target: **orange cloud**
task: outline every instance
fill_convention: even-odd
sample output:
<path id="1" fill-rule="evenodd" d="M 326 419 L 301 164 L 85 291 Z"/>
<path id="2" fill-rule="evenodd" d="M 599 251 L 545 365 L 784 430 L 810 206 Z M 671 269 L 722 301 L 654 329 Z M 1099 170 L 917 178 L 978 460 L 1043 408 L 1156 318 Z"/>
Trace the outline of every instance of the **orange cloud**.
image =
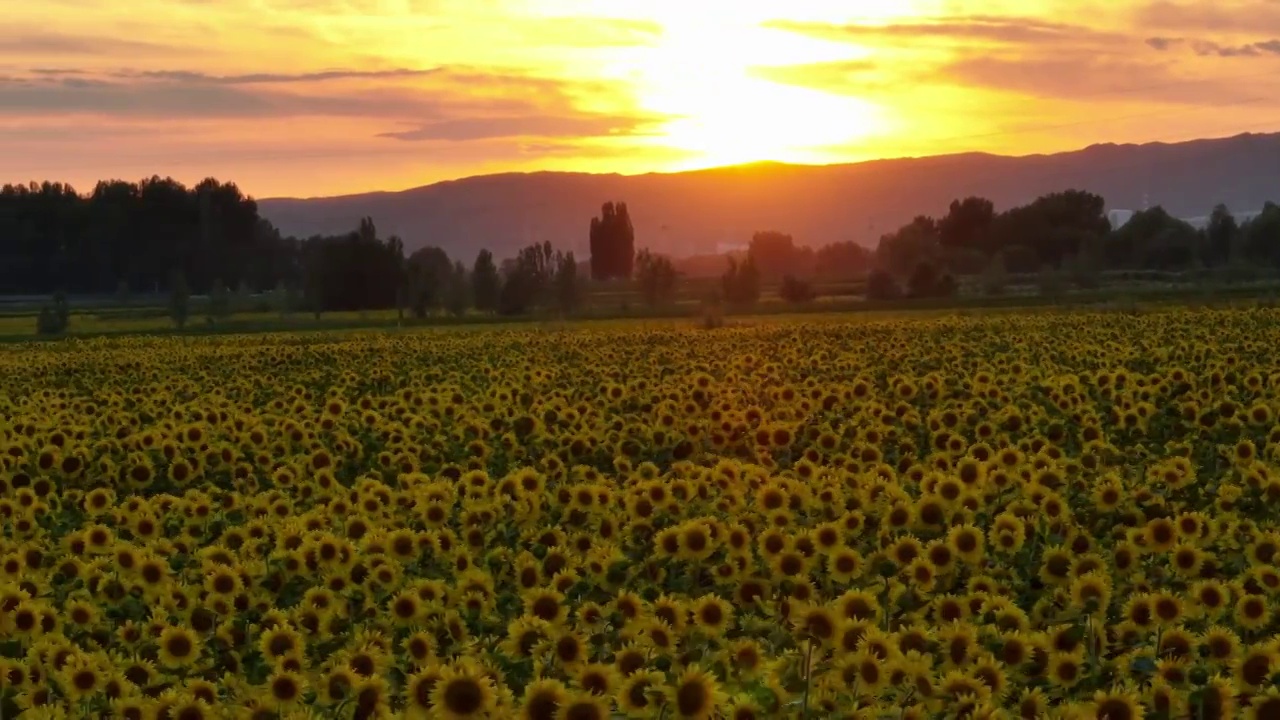
<path id="1" fill-rule="evenodd" d="M 639 172 L 762 159 L 825 162 L 973 149 L 1007 152 L 1057 151 L 1096 141 L 1184 137 L 1249 130 L 1280 114 L 1280 100 L 1263 99 L 1267 72 L 1280 66 L 1280 4 L 1273 0 L 1153 0 L 1140 4 L 1037 0 L 903 0 L 853 3 L 834 0 L 656 0 L 632 4 L 561 0 L 138 0 L 125 5 L 76 0 L 46 0 L 9 7 L 0 47 L 0 153 L 11 180 L 66 179 L 85 186 L 102 177 L 173 174 L 191 182 L 214 173 L 261 195 L 390 188 L 494 170 L 566 169 Z"/>

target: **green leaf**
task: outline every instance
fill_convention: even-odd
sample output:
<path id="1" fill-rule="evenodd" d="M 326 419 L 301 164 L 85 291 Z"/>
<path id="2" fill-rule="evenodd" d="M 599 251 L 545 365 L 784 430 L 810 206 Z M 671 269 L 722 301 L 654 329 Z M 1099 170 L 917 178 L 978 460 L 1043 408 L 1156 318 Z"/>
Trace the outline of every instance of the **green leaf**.
<path id="1" fill-rule="evenodd" d="M 1144 656 L 1135 659 L 1130 665 L 1131 671 L 1136 673 L 1140 673 L 1148 675 L 1156 673 L 1157 667 L 1156 661 L 1152 658 Z"/>

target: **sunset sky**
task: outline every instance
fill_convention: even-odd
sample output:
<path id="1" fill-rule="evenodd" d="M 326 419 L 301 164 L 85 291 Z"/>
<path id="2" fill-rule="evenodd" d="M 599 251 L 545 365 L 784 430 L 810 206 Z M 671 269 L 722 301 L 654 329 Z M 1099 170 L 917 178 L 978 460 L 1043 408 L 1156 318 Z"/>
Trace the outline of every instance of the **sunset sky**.
<path id="1" fill-rule="evenodd" d="M 208 176 L 234 181 L 253 196 L 307 196 L 403 188 L 474 174 L 547 169 L 634 173 L 763 160 L 822 163 L 976 150 L 1016 154 L 1074 149 L 1096 142 L 1162 141 L 1280 130 L 1280 0 L 970 0 L 297 0 L 42 0 L 8 4 L 0 46 L 0 183 L 57 178 L 88 192 L 97 179 L 170 175 L 189 183 Z"/>

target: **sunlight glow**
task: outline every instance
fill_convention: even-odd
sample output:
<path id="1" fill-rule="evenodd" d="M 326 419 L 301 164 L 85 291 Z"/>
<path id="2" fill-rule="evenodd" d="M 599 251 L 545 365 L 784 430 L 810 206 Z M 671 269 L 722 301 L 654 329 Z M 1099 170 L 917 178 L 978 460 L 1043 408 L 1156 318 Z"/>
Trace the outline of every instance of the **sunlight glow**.
<path id="1" fill-rule="evenodd" d="M 1213 4 L 1181 2 L 1184 12 L 1167 18 L 1129 3 L 1090 4 L 1086 12 L 1069 0 L 512 0 L 139 0 L 125 5 L 81 0 L 49 0 L 6 7 L 6 36 L 0 40 L 0 151 L 10 180 L 55 177 L 86 187 L 105 177 L 174 173 L 190 183 L 211 175 L 234 178 L 260 196 L 400 188 L 487 172 L 555 170 L 633 174 L 770 160 L 818 164 L 972 151 L 1018 154 L 1071 150 L 1090 143 L 1185 139 L 1272 128 L 1280 100 L 1257 101 L 1273 55 L 1252 21 L 1225 25 L 1202 43 L 1190 39 L 1205 22 L 1219 22 L 1266 0 L 1217 0 Z"/>
<path id="2" fill-rule="evenodd" d="M 857 60 L 868 55 L 845 44 L 825 42 L 763 27 L 749 13 L 726 18 L 694 13 L 663 18 L 663 41 L 643 62 L 635 92 L 642 108 L 675 117 L 662 127 L 660 143 L 694 153 L 696 158 L 681 168 L 769 160 L 792 162 L 817 162 L 823 159 L 817 148 L 850 142 L 882 131 L 884 121 L 879 107 L 866 101 L 778 83 L 750 75 L 752 67 Z"/>

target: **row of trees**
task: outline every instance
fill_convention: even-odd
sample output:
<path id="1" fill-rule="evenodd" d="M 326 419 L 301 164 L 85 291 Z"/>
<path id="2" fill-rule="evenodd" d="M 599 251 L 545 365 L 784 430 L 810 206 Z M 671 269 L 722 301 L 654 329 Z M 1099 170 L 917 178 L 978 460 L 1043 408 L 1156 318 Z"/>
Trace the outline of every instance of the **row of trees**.
<path id="1" fill-rule="evenodd" d="M 397 237 L 379 238 L 372 218 L 364 218 L 357 230 L 342 236 L 312 238 L 305 242 L 301 269 L 302 305 L 313 314 L 328 310 L 366 310 L 395 307 L 402 314 L 420 318 L 441 310 L 459 316 L 469 309 L 504 314 L 521 314 L 536 306 L 554 308 L 567 314 L 579 307 L 584 292 L 575 254 L 557 250 L 548 242 L 528 246 L 499 267 L 490 251 L 481 249 L 470 266 L 449 256 L 439 247 L 424 247 L 405 257 L 403 242 Z"/>
<path id="2" fill-rule="evenodd" d="M 549 244 L 528 247 L 500 268 L 491 252 L 482 249 L 470 267 L 432 246 L 408 254 L 400 237 L 381 238 L 371 217 L 349 233 L 300 239 L 283 236 L 258 214 L 257 204 L 234 185 L 210 179 L 190 188 L 170 179 L 153 178 L 137 183 L 101 182 L 87 196 L 60 182 L 0 187 L 0 295 L 59 295 L 63 299 L 51 305 L 44 325 L 53 330 L 66 315 L 66 294 L 114 294 L 123 301 L 134 293 L 167 293 L 176 324 L 186 323 L 186 296 L 207 294 L 211 318 L 234 287 L 238 297 L 270 289 L 281 305 L 314 312 L 395 307 L 419 317 L 435 310 L 461 312 L 469 307 L 492 312 L 523 312 L 536 303 L 572 307 L 580 300 L 578 267 L 572 253 L 555 252 Z M 625 204 L 604 214 L 608 238 L 631 232 Z M 630 274 L 630 266 L 608 270 Z"/>
<path id="3" fill-rule="evenodd" d="M 210 179 L 190 188 L 170 179 L 153 178 L 136 183 L 118 181 L 100 182 L 89 195 L 79 195 L 71 186 L 59 183 L 8 185 L 0 188 L 0 294 L 49 294 L 58 289 L 77 294 L 112 294 L 122 286 L 151 293 L 165 288 L 172 272 L 179 269 L 198 293 L 208 292 L 217 278 L 234 287 L 243 283 L 258 288 L 269 288 L 281 281 L 296 281 L 300 273 L 301 242 L 283 237 L 259 215 L 256 203 L 233 184 Z"/>
<path id="4" fill-rule="evenodd" d="M 210 179 L 190 188 L 170 179 L 151 178 L 138 183 L 102 182 L 84 197 L 65 184 L 50 183 L 0 187 L 0 294 L 175 292 L 210 295 L 210 306 L 220 306 L 224 297 L 277 288 L 274 294 L 312 311 L 391 308 L 420 317 L 435 311 L 461 312 L 468 308 L 514 315 L 537 305 L 571 311 L 581 303 L 583 280 L 632 279 L 646 304 L 659 305 L 674 299 L 679 273 L 673 260 L 637 248 L 630 210 L 624 202 L 606 202 L 589 226 L 590 260 L 580 267 L 574 255 L 544 243 L 529 246 L 501 263 L 483 249 L 470 264 L 432 246 L 408 253 L 399 237 L 380 237 L 371 217 L 348 233 L 302 239 L 284 237 L 258 214 L 257 204 L 232 184 Z M 756 232 L 745 252 L 730 257 L 718 291 L 725 302 L 750 305 L 765 283 L 778 285 L 785 299 L 801 302 L 813 297 L 812 281 L 870 276 L 872 293 L 937 297 L 954 292 L 958 276 L 984 276 L 984 285 L 999 287 L 1004 274 L 1042 272 L 1048 268 L 1084 282 L 1106 269 L 1180 270 L 1199 266 L 1243 272 L 1261 266 L 1280 267 L 1280 207 L 1270 202 L 1257 217 L 1239 223 L 1223 205 L 1215 208 L 1205 228 L 1200 230 L 1156 207 L 1137 213 L 1121 227 L 1111 228 L 1102 196 L 1072 190 L 1048 195 L 999 213 L 991 201 L 977 196 L 955 200 L 942 218 L 920 216 L 881 238 L 874 252 L 850 241 L 810 249 L 779 230 Z M 47 318 L 52 326 L 59 316 L 56 302 Z"/>
<path id="5" fill-rule="evenodd" d="M 1026 205 L 997 213 L 991 200 L 975 197 L 954 201 L 943 218 L 920 216 L 896 231 L 882 237 L 873 255 L 874 267 L 898 277 L 907 278 L 925 263 L 940 272 L 956 275 L 980 275 L 994 263 L 1009 273 L 1030 273 L 1049 268 L 1080 275 L 1108 270 L 1184 270 L 1196 267 L 1217 268 L 1238 265 L 1280 267 L 1280 206 L 1269 202 L 1259 215 L 1239 224 L 1224 205 L 1216 206 L 1206 227 L 1200 230 L 1157 206 L 1134 214 L 1126 223 L 1113 229 L 1107 217 L 1104 198 L 1091 193 L 1075 190 L 1043 196 Z"/>

